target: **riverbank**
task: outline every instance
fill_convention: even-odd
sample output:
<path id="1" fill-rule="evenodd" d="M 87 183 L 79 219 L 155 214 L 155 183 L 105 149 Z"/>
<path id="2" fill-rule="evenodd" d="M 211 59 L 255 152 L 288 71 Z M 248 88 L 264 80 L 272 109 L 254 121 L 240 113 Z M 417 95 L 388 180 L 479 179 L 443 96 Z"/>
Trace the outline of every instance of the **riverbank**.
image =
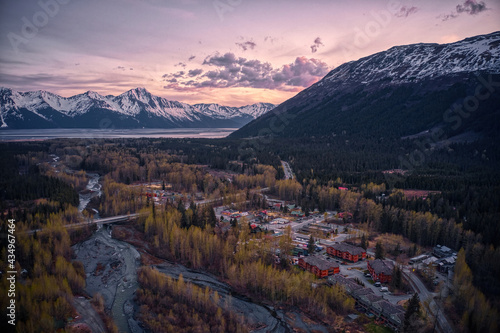
<path id="1" fill-rule="evenodd" d="M 83 263 L 86 274 L 86 284 L 85 291 L 92 296 L 98 293 L 102 296 L 105 308 L 111 311 L 112 317 L 120 332 L 130 332 L 134 333 L 143 331 L 133 317 L 134 302 L 133 304 L 134 293 L 138 286 L 137 281 L 137 270 L 140 264 L 140 254 L 132 245 L 112 238 L 110 228 L 102 227 L 85 241 L 77 244 L 72 247 L 75 255 L 75 259 Z"/>
<path id="2" fill-rule="evenodd" d="M 203 288 L 208 287 L 212 290 L 217 292 L 221 298 L 220 304 L 225 310 L 229 310 L 244 317 L 246 324 L 252 328 L 252 332 L 257 332 L 261 333 L 268 332 L 329 332 L 336 331 L 337 327 L 329 327 L 320 322 L 316 321 L 299 309 L 292 307 L 288 308 L 284 307 L 276 308 L 270 304 L 266 304 L 259 302 L 237 292 L 228 283 L 209 273 L 202 271 L 189 269 L 188 267 L 159 258 L 151 254 L 150 249 L 142 234 L 129 225 L 118 225 L 113 227 L 112 236 L 134 245 L 141 255 L 141 264 L 152 267 L 176 280 L 182 274 L 184 281 L 192 283 Z"/>

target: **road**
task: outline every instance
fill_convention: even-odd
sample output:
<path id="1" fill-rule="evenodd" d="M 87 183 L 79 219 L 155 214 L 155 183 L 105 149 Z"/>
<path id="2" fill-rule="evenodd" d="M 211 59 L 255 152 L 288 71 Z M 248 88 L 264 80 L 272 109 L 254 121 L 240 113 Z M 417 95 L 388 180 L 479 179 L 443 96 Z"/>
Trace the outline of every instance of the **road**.
<path id="1" fill-rule="evenodd" d="M 407 268 L 403 268 L 403 274 L 412 286 L 412 287 L 419 295 L 421 301 L 424 307 L 427 302 L 429 307 L 426 307 L 426 311 L 431 313 L 436 319 L 437 315 L 437 327 L 438 331 L 446 333 L 452 333 L 454 332 L 452 328 L 444 314 L 443 310 L 439 304 L 435 301 L 434 297 L 438 295 L 427 290 L 427 289 L 420 279 Z"/>
<path id="2" fill-rule="evenodd" d="M 290 166 L 288 162 L 284 161 L 281 161 L 282 167 L 283 167 L 285 176 L 283 177 L 286 179 L 293 179 L 294 177 L 294 175 Z"/>

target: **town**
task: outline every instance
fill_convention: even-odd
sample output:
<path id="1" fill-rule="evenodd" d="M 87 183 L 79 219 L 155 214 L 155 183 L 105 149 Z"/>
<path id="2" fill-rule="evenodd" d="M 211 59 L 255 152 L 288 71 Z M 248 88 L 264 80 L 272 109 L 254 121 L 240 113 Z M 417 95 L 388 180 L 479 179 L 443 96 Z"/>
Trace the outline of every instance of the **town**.
<path id="1" fill-rule="evenodd" d="M 350 314 L 346 320 L 354 320 L 362 314 L 374 319 L 377 324 L 386 326 L 396 331 L 401 330 L 404 322 L 405 309 L 401 304 L 407 302 L 415 293 L 430 300 L 440 293 L 446 293 L 453 278 L 453 271 L 457 253 L 445 246 L 438 245 L 429 252 L 401 261 L 376 257 L 375 248 L 362 247 L 361 239 L 367 236 L 367 232 L 359 229 L 352 221 L 353 214 L 349 212 L 326 211 L 322 212 L 315 210 L 306 214 L 301 207 L 289 202 L 270 197 L 259 192 L 259 202 L 264 203 L 265 208 L 245 210 L 235 208 L 242 203 L 214 206 L 214 210 L 217 220 L 216 232 L 227 233 L 231 228 L 246 224 L 252 234 L 262 233 L 277 244 L 286 231 L 291 236 L 293 248 L 285 257 L 290 265 L 298 267 L 308 272 L 332 285 L 340 284 L 355 301 L 355 308 L 359 314 Z M 148 189 L 143 194 L 158 205 L 185 201 L 187 209 L 190 201 L 201 205 L 222 203 L 222 199 L 205 200 L 202 193 L 184 194 L 171 191 L 171 185 L 159 181 L 146 184 L 138 184 Z M 288 163 L 282 162 L 285 167 L 287 177 L 292 179 L 293 175 Z M 445 319 L 440 318 L 443 332 L 451 330 Z M 277 249 L 274 255 L 276 264 L 283 258 Z M 428 308 L 431 315 L 439 316 L 439 312 L 433 313 L 437 308 Z M 395 272 L 399 281 L 396 285 L 392 283 Z M 418 279 L 429 278 L 427 286 Z M 342 191 L 350 191 L 345 187 L 338 187 Z"/>

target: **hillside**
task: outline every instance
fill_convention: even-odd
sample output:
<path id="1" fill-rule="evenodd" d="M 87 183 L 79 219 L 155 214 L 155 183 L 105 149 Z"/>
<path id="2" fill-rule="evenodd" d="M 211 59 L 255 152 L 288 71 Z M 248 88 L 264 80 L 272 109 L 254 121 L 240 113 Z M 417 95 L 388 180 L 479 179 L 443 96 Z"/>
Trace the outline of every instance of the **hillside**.
<path id="1" fill-rule="evenodd" d="M 438 139 L 471 140 L 484 136 L 496 136 L 500 129 L 500 96 L 499 92 L 500 72 L 500 31 L 491 34 L 472 37 L 452 44 L 416 44 L 396 47 L 358 60 L 346 63 L 334 69 L 321 80 L 278 106 L 273 111 L 258 118 L 232 134 L 233 138 L 252 137 L 271 135 L 281 137 L 329 137 L 341 135 L 352 138 L 360 136 L 373 139 L 412 137 L 438 132 Z"/>

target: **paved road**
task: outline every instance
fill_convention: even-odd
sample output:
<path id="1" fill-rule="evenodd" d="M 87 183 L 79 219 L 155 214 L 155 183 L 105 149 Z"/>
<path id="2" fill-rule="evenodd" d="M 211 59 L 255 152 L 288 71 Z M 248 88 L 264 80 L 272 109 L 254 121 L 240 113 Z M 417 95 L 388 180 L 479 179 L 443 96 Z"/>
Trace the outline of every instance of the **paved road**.
<path id="1" fill-rule="evenodd" d="M 294 177 L 294 175 L 290 166 L 288 162 L 284 161 L 281 161 L 282 167 L 283 167 L 285 176 L 283 177 L 286 179 L 293 179 Z"/>
<path id="2" fill-rule="evenodd" d="M 403 269 L 403 273 L 406 278 L 410 283 L 412 287 L 419 295 L 420 299 L 423 304 L 427 301 L 429 305 L 426 307 L 426 311 L 429 312 L 435 317 L 437 316 L 437 324 L 436 328 L 441 332 L 448 333 L 452 333 L 454 332 L 445 315 L 440 305 L 435 301 L 434 297 L 438 295 L 437 293 L 433 293 L 427 290 L 427 289 L 420 279 L 408 269 Z"/>

